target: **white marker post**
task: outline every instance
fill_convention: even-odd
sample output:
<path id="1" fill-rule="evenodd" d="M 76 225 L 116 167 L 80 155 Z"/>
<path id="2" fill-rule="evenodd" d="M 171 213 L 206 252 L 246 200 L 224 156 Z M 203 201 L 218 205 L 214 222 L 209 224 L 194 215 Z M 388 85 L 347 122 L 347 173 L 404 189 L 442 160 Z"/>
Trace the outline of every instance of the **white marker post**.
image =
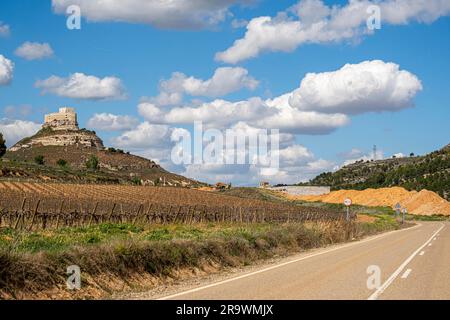
<path id="1" fill-rule="evenodd" d="M 347 198 L 344 200 L 344 204 L 347 208 L 346 219 L 347 223 L 350 219 L 350 214 L 349 210 L 351 205 L 352 205 L 352 200 L 350 198 Z"/>
<path id="2" fill-rule="evenodd" d="M 406 215 L 408 211 L 407 212 L 407 208 L 403 208 L 402 211 L 402 224 L 404 224 L 405 220 L 405 215 Z"/>

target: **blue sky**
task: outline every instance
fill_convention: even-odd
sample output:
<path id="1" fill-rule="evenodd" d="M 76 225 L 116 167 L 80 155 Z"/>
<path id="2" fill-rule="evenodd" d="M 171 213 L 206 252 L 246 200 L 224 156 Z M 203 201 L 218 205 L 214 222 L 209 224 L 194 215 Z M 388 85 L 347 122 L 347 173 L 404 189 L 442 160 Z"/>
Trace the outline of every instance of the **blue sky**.
<path id="1" fill-rule="evenodd" d="M 176 128 L 192 129 L 188 121 L 152 121 L 152 117 L 138 110 L 138 105 L 144 101 L 154 104 L 164 114 L 172 108 L 195 108 L 218 99 L 232 103 L 258 96 L 261 101 L 292 92 L 299 88 L 301 80 L 309 73 L 335 72 L 347 64 L 359 65 L 366 61 L 380 60 L 384 63 L 393 63 L 419 80 L 422 88 L 411 83 L 412 96 L 391 108 L 392 100 L 383 101 L 383 94 L 374 106 L 364 106 L 368 100 L 358 92 L 358 103 L 352 112 L 337 110 L 332 112 L 347 118 L 349 122 L 336 124 L 331 131 L 318 135 L 301 128 L 280 129 L 292 135 L 282 166 L 283 175 L 274 178 L 273 182 L 293 182 L 308 179 L 325 170 L 332 170 L 347 161 L 368 157 L 375 143 L 386 158 L 398 153 L 428 153 L 449 143 L 450 95 L 450 6 L 445 4 L 435 8 L 425 7 L 415 12 L 397 1 L 360 2 L 366 5 L 375 3 L 381 6 L 381 29 L 366 35 L 364 17 L 354 24 L 326 27 L 314 34 L 310 33 L 307 41 L 292 41 L 292 48 L 286 50 L 278 44 L 289 39 L 265 43 L 269 32 L 262 32 L 260 44 L 246 40 L 245 33 L 250 33 L 248 23 L 262 16 L 272 17 L 274 31 L 284 23 L 298 33 L 303 31 L 304 25 L 294 27 L 293 22 L 306 20 L 308 16 L 296 16 L 290 8 L 298 4 L 307 15 L 306 2 L 343 12 L 351 5 L 346 1 L 303 0 L 299 1 L 217 1 L 217 7 L 211 7 L 198 0 L 198 7 L 183 7 L 187 15 L 173 15 L 176 27 L 164 25 L 171 13 L 162 9 L 159 17 L 153 8 L 133 8 L 139 0 L 116 2 L 127 7 L 130 14 L 117 14 L 112 19 L 105 8 L 90 6 L 83 0 L 70 1 L 60 0 L 47 1 L 7 1 L 0 2 L 0 55 L 14 64 L 12 78 L 0 86 L 0 127 L 10 143 L 34 130 L 44 114 L 66 105 L 77 108 L 80 126 L 86 127 L 96 114 L 122 115 L 134 120 L 119 129 L 94 128 L 107 144 L 123 148 L 156 160 L 169 169 L 206 181 L 228 180 L 236 184 L 254 184 L 262 178 L 249 169 L 228 170 L 221 168 L 192 168 L 176 166 L 170 163 L 170 133 Z M 211 78 L 216 70 L 223 67 L 246 69 L 247 75 L 232 89 L 213 94 L 210 89 L 183 92 L 181 101 L 168 105 L 159 105 L 154 102 L 159 93 L 160 80 L 169 80 L 174 72 L 183 73 L 185 77 L 205 81 Z M 55 93 L 55 87 L 36 88 L 36 82 L 55 76 L 63 81 L 76 73 L 101 79 L 112 76 L 120 82 L 120 88 L 126 97 L 110 95 L 103 99 Z M 250 58 L 241 48 L 233 58 L 217 59 L 217 53 L 229 50 L 239 38 L 263 49 Z M 82 12 L 81 30 L 67 30 L 66 16 L 59 11 L 69 3 L 79 4 Z M 52 53 L 32 58 L 16 51 L 26 42 L 50 45 Z M 294 108 L 323 113 L 324 105 L 304 102 Z M 240 120 L 238 112 L 235 121 L 224 124 L 217 119 L 210 124 L 224 130 Z M 333 13 L 328 12 L 312 21 L 333 21 Z M 322 36 L 330 30 L 339 35 L 330 40 L 322 40 Z M 201 25 L 192 26 L 192 17 L 201 10 L 205 13 L 194 22 Z M 165 136 L 151 136 L 157 128 L 167 130 Z M 394 94 L 405 84 L 396 78 L 398 82 L 390 94 Z M 317 82 L 325 97 L 333 88 L 323 87 Z M 132 10 L 144 12 L 144 18 L 136 18 Z M 289 160 L 291 154 L 298 155 L 298 163 Z M 236 21 L 241 22 L 238 28 L 233 27 Z M 344 35 L 349 30 L 353 31 L 351 36 Z M 148 127 L 139 129 L 144 121 Z M 259 85 L 247 84 L 255 80 Z M 7 31 L 1 32 L 3 26 L 7 26 Z"/>

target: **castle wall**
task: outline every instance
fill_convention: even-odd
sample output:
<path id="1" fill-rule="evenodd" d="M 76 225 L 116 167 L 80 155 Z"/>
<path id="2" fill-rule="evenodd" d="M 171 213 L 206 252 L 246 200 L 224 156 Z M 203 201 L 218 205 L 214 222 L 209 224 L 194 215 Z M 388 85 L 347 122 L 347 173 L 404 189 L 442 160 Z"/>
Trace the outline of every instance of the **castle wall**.
<path id="1" fill-rule="evenodd" d="M 65 107 L 66 108 L 60 108 L 58 113 L 53 113 L 45 115 L 43 127 L 50 127 L 55 130 L 78 130 L 77 115 L 74 109 Z"/>

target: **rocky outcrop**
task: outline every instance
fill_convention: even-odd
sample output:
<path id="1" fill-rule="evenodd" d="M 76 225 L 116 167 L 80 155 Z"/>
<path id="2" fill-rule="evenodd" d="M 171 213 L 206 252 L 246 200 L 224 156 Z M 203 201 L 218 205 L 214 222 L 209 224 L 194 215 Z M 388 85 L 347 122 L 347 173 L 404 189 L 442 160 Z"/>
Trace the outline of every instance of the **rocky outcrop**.
<path id="1" fill-rule="evenodd" d="M 105 149 L 102 141 L 94 132 L 86 130 L 53 130 L 49 128 L 45 128 L 39 132 L 34 136 L 25 139 L 19 142 L 9 149 L 12 151 L 18 151 L 25 148 L 29 148 L 35 146 L 68 146 L 91 147 L 98 149 Z"/>

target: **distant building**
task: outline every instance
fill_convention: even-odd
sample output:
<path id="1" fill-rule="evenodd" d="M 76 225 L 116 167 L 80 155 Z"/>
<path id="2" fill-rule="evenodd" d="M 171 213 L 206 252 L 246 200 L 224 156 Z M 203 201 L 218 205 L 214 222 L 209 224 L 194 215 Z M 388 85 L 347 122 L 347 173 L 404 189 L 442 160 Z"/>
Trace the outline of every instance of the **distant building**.
<path id="1" fill-rule="evenodd" d="M 77 115 L 74 108 L 64 107 L 59 109 L 59 112 L 45 115 L 44 121 L 43 128 L 49 127 L 55 130 L 79 130 L 78 125 L 77 119 Z"/>
<path id="2" fill-rule="evenodd" d="M 266 181 L 261 181 L 259 186 L 261 187 L 259 188 L 266 188 L 270 187 L 270 183 Z"/>

